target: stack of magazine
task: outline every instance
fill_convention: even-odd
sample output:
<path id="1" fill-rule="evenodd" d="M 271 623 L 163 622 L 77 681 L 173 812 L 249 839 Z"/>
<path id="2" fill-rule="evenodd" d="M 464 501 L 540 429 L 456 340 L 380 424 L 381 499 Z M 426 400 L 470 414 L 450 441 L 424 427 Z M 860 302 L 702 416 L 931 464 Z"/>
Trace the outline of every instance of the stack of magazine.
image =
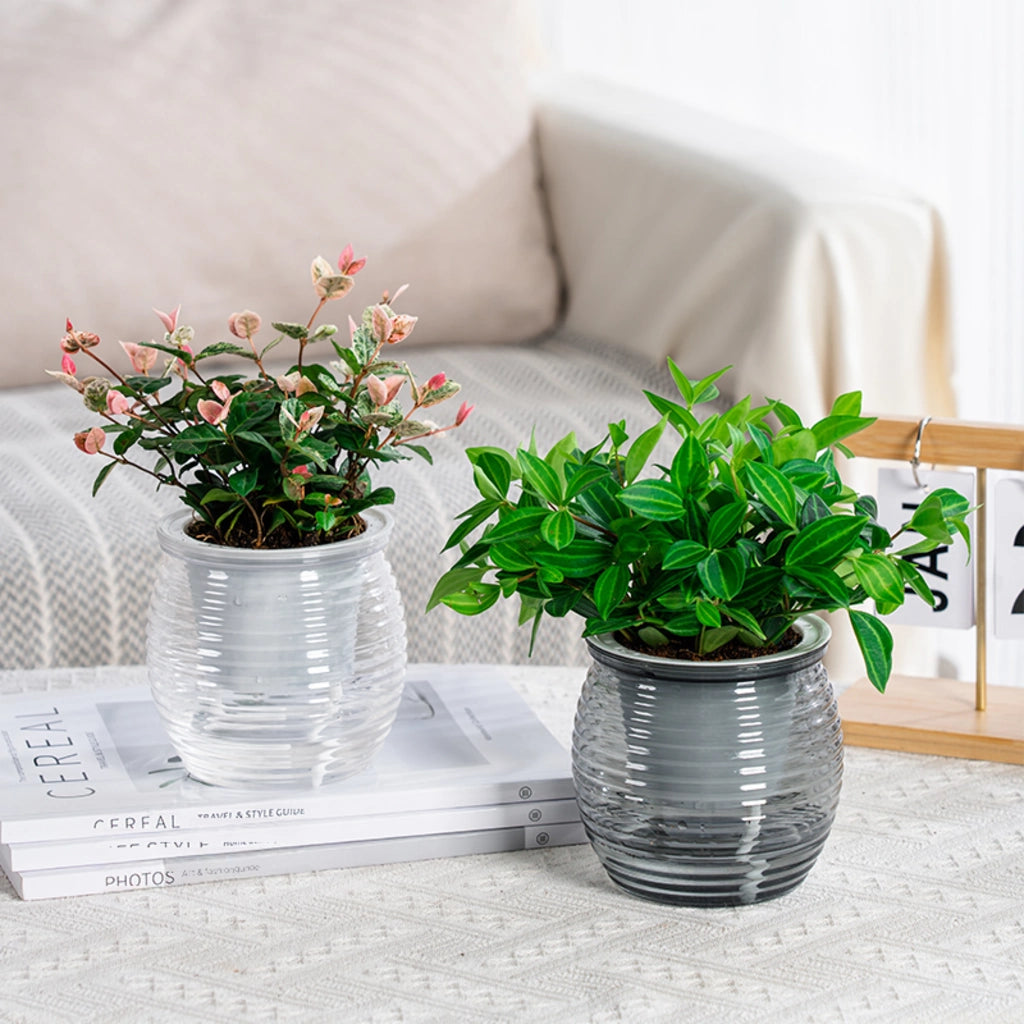
<path id="1" fill-rule="evenodd" d="M 38 693 L 7 699 L 0 721 L 0 863 L 21 898 L 34 899 L 95 893 L 578 843 L 586 841 L 574 799 L 568 754 L 513 689 L 498 666 L 417 666 L 409 667 L 401 709 L 389 737 L 366 772 L 342 782 L 303 791 L 240 791 L 207 786 L 189 777 L 171 746 L 146 687 Z"/>

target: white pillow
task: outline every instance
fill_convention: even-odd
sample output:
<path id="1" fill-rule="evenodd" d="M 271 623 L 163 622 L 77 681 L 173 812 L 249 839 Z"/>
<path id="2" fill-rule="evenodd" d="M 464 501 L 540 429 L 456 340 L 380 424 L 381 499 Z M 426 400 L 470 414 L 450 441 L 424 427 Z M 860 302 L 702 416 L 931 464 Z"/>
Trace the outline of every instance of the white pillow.
<path id="1" fill-rule="evenodd" d="M 370 261 L 348 297 L 329 306 L 321 320 L 338 323 L 407 281 L 412 286 L 398 308 L 421 317 L 413 341 L 501 342 L 525 339 L 549 329 L 557 314 L 558 278 L 536 177 L 529 102 L 520 62 L 519 4 L 497 0 L 313 0 L 283 3 L 218 0 L 37 0 L 8 8 L 0 28 L 0 222 L 3 226 L 0 287 L 6 303 L 0 354 L 0 386 L 39 382 L 44 367 L 57 368 L 64 320 L 100 334 L 111 357 L 121 354 L 116 340 L 145 341 L 163 331 L 150 309 L 182 307 L 181 322 L 195 326 L 198 346 L 227 339 L 227 315 L 251 307 L 268 320 L 306 321 L 316 304 L 307 267 L 316 254 L 334 262 L 347 242 Z"/>

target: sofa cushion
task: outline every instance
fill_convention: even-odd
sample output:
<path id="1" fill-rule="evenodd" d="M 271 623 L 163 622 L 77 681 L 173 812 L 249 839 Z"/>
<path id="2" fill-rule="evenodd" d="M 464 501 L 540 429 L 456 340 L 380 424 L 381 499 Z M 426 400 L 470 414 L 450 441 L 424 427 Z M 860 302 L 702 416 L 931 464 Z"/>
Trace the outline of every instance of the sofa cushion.
<path id="1" fill-rule="evenodd" d="M 5 228 L 0 290 L 6 298 L 4 339 L 0 342 L 0 380 L 5 386 L 36 383 L 54 359 L 66 316 L 79 327 L 128 341 L 146 341 L 159 326 L 148 307 L 171 309 L 180 302 L 202 345 L 226 338 L 226 314 L 246 307 L 284 321 L 308 318 L 311 293 L 304 269 L 318 252 L 333 262 L 345 243 L 372 259 L 358 281 L 367 302 L 409 280 L 411 300 L 423 320 L 413 340 L 488 343 L 533 337 L 551 326 L 557 313 L 558 278 L 537 183 L 527 90 L 520 69 L 520 5 L 508 0 L 372 0 L 307 0 L 286 4 L 241 4 L 226 0 L 138 0 L 134 2 L 35 0 L 0 21 L 0 119 L 6 142 L 0 149 L 0 220 Z"/>
<path id="2" fill-rule="evenodd" d="M 82 455 L 70 440 L 74 432 L 96 421 L 73 391 L 55 384 L 0 392 L 0 462 L 5 468 L 5 485 L 0 491 L 0 647 L 0 668 L 133 663 L 143 660 L 146 610 L 158 555 L 154 525 L 161 514 L 181 506 L 175 491 L 154 491 L 150 477 L 129 469 L 116 468 L 93 499 L 89 491 L 103 457 Z M 418 458 L 384 466 L 374 481 L 396 487 L 395 529 L 389 553 L 406 609 L 410 661 L 523 663 L 527 658 L 531 629 L 517 627 L 518 601 L 501 602 L 480 617 L 464 618 L 443 607 L 424 615 L 426 602 L 437 578 L 456 556 L 439 552 L 455 524 L 454 515 L 478 499 L 463 448 L 486 443 L 512 447 L 528 440 L 536 423 L 538 445 L 544 449 L 572 430 L 585 448 L 603 438 L 608 419 L 626 417 L 637 432 L 657 419 L 641 392 L 644 388 L 671 395 L 675 388 L 664 366 L 652 366 L 622 351 L 561 334 L 527 345 L 421 347 L 406 354 L 418 378 L 440 370 L 463 385 L 462 397 L 477 406 L 462 428 L 439 436 L 432 445 L 433 466 Z M 543 621 L 532 661 L 541 664 L 582 664 L 586 656 L 579 617 Z"/>

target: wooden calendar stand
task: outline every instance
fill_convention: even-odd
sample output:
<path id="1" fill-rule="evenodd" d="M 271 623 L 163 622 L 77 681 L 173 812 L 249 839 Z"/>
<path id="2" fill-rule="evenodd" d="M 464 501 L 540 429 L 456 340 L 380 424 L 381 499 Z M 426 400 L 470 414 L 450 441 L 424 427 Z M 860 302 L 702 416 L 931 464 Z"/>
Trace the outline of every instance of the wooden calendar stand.
<path id="1" fill-rule="evenodd" d="M 976 571 L 976 680 L 972 690 L 971 684 L 947 679 L 892 676 L 883 696 L 864 678 L 841 695 L 839 702 L 845 741 L 848 745 L 1024 764 L 1024 687 L 989 687 L 987 683 L 987 529 L 984 514 L 976 514 L 973 546 Z M 1024 471 L 1024 428 L 946 420 L 919 420 L 901 418 L 881 418 L 845 443 L 856 455 L 870 458 L 974 467 L 977 473 L 977 505 L 986 507 L 987 468 Z"/>

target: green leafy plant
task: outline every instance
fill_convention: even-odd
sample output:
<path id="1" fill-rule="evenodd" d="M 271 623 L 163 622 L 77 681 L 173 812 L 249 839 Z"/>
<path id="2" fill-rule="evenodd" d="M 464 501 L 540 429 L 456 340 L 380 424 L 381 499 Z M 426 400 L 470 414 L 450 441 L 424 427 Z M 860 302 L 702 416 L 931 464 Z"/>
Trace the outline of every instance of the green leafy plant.
<path id="1" fill-rule="evenodd" d="M 900 607 L 908 590 L 934 604 L 932 592 L 913 563 L 905 558 L 950 543 L 956 533 L 969 542 L 966 498 L 948 488 L 932 491 L 903 526 L 891 534 L 877 520 L 876 501 L 845 486 L 836 467 L 835 450 L 850 454 L 841 442 L 874 421 L 861 415 L 861 393 L 842 394 L 824 419 L 806 427 L 794 410 L 778 400 L 755 408 L 748 396 L 724 411 L 697 417 L 697 408 L 719 397 L 717 381 L 727 370 L 693 381 L 668 361 L 681 401 L 646 393 L 660 420 L 632 439 L 624 422 L 611 423 L 601 444 L 582 451 L 570 433 L 542 456 L 534 441 L 512 453 L 494 446 L 467 450 L 480 500 L 463 513 L 445 548 L 461 547 L 461 557 L 438 581 L 427 608 L 443 604 L 465 615 L 479 614 L 502 597 L 520 595 L 520 624 L 533 623 L 534 635 L 542 617 L 576 613 L 585 619 L 584 635 L 614 632 L 626 646 L 674 656 L 739 657 L 781 646 L 797 617 L 812 612 L 847 611 L 872 683 L 882 691 L 891 672 L 893 637 L 879 617 Z M 676 435 L 670 460 L 649 466 L 658 448 Z M 872 598 L 877 615 L 855 607 Z"/>
<path id="2" fill-rule="evenodd" d="M 366 259 L 355 259 L 350 245 L 341 254 L 337 270 L 319 256 L 310 269 L 318 304 L 306 323 L 274 322 L 274 339 L 257 347 L 261 318 L 251 310 L 231 315 L 227 328 L 239 342 L 219 341 L 194 354 L 192 328 L 178 324 L 178 313 L 156 313 L 166 329 L 161 342 L 121 343 L 133 370 L 122 374 L 97 352 L 99 336 L 66 324 L 61 371 L 48 371 L 82 394 L 85 406 L 105 421 L 74 435 L 79 449 L 106 460 L 94 483 L 94 494 L 116 466 L 131 466 L 153 476 L 159 484 L 176 487 L 199 521 L 190 532 L 202 540 L 243 547 L 286 547 L 325 543 L 360 531 L 360 511 L 395 500 L 392 488 L 372 486 L 369 468 L 415 454 L 431 461 L 423 440 L 461 425 L 473 408 L 463 402 L 452 423 L 444 427 L 422 417 L 423 411 L 452 397 L 460 387 L 440 373 L 419 384 L 407 366 L 384 354 L 411 333 L 418 318 L 395 312 L 388 295 L 364 310 L 360 325 L 349 318 L 349 344 L 339 344 L 335 325 L 313 326 L 324 305 L 347 294 Z M 263 361 L 285 339 L 297 348 L 296 362 L 283 374 L 272 375 Z M 308 359 L 310 347 L 331 347 L 337 358 L 328 365 Z M 73 355 L 88 357 L 103 372 L 79 377 Z M 223 359 L 238 358 L 248 365 L 248 374 L 222 372 Z M 133 447 L 154 455 L 139 462 L 128 457 Z M 401 408 L 403 391 L 409 408 Z"/>

